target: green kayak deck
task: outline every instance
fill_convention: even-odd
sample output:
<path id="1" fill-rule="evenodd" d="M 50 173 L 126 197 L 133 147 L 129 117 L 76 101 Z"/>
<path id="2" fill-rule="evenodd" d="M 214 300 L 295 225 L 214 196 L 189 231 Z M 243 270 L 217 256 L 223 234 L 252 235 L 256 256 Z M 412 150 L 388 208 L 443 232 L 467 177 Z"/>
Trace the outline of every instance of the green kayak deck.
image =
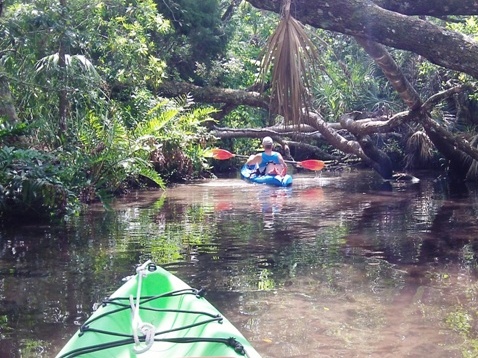
<path id="1" fill-rule="evenodd" d="M 179 357 L 249 357 L 259 358 L 260 356 L 242 334 L 203 297 L 203 292 L 192 288 L 177 277 L 155 264 L 148 262 L 137 269 L 137 274 L 131 277 L 96 310 L 58 354 L 56 358 L 85 357 L 113 357 L 117 358 L 136 357 L 145 358 L 154 357 L 174 358 Z"/>

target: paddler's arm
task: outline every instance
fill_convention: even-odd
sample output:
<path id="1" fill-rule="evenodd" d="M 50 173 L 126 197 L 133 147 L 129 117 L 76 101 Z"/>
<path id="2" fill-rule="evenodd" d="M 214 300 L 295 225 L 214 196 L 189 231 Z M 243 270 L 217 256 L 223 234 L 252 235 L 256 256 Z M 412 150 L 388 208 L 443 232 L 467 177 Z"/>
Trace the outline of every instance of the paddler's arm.
<path id="1" fill-rule="evenodd" d="M 247 165 L 252 165 L 261 163 L 262 159 L 262 155 L 261 153 L 257 153 L 259 154 L 251 155 L 246 162 Z"/>
<path id="2" fill-rule="evenodd" d="M 281 176 L 285 176 L 287 173 L 287 165 L 284 160 L 281 154 L 279 153 L 278 152 L 278 157 L 279 161 L 282 166 L 282 170 L 280 174 Z"/>

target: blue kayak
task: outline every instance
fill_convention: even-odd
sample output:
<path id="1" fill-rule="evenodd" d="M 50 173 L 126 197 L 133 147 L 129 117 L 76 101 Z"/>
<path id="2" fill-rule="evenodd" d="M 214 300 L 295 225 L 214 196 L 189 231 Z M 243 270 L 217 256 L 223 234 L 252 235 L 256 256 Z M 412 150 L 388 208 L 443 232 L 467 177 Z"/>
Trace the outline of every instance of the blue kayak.
<path id="1" fill-rule="evenodd" d="M 281 187 L 287 187 L 292 185 L 292 176 L 288 174 L 284 176 L 280 175 L 261 175 L 257 173 L 257 165 L 249 165 L 245 164 L 241 169 L 241 177 L 246 180 L 254 183 L 271 185 Z"/>

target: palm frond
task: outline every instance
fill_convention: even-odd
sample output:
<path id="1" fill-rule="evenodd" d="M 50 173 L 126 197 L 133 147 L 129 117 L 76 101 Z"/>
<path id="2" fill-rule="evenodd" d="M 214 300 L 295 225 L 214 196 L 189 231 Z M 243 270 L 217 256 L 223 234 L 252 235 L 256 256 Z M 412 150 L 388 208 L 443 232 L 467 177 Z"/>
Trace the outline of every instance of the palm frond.
<path id="1" fill-rule="evenodd" d="M 430 160 L 433 156 L 433 150 L 434 146 L 428 136 L 424 131 L 419 130 L 412 134 L 408 139 L 406 145 L 407 153 L 405 157 L 406 164 L 405 167 L 412 168 L 415 164 L 424 163 Z"/>
<path id="2" fill-rule="evenodd" d="M 69 69 L 73 67 L 76 63 L 80 69 L 87 73 L 91 74 L 96 79 L 100 79 L 100 76 L 97 72 L 93 64 L 86 56 L 82 55 L 72 55 L 66 54 L 64 57 L 66 67 Z M 36 72 L 41 72 L 47 70 L 58 69 L 59 65 L 59 60 L 60 58 L 59 53 L 54 53 L 54 54 L 46 56 L 37 61 L 36 66 Z"/>
<path id="3" fill-rule="evenodd" d="M 308 112 L 310 107 L 310 97 L 307 90 L 310 88 L 308 72 L 314 62 L 318 62 L 316 47 L 307 35 L 303 25 L 290 15 L 290 6 L 291 0 L 285 0 L 280 23 L 269 39 L 262 55 L 260 74 L 260 80 L 263 86 L 266 75 L 272 67 L 272 84 L 271 109 L 284 117 L 285 124 L 300 125 L 303 114 Z"/>
<path id="4" fill-rule="evenodd" d="M 192 107 L 195 103 L 193 96 L 189 93 L 185 95 L 180 95 L 172 100 L 175 105 L 175 107 L 180 108 L 184 108 L 184 109 Z"/>

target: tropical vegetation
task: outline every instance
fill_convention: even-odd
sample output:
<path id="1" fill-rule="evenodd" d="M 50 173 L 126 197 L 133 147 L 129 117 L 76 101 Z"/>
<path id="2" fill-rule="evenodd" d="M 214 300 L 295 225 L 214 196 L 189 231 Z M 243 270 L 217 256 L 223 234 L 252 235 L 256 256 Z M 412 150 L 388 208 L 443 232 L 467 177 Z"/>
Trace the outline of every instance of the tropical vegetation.
<path id="1" fill-rule="evenodd" d="M 249 154 L 258 142 L 247 139 L 270 135 L 280 144 L 289 146 L 293 158 L 358 159 L 388 179 L 398 170 L 418 168 L 445 168 L 457 181 L 478 179 L 476 139 L 476 96 L 477 9 L 464 0 L 437 4 L 414 4 L 403 8 L 388 0 L 341 0 L 331 5 L 305 0 L 205 0 L 200 2 L 189 0 L 105 0 L 37 0 L 26 2 L 5 0 L 0 5 L 0 217 L 58 218 L 78 213 L 83 204 L 100 200 L 107 206 L 109 198 L 132 188 L 152 185 L 163 189 L 168 183 L 203 177 L 222 166 L 204 156 L 211 146 L 222 146 L 238 153 Z"/>
<path id="2" fill-rule="evenodd" d="M 53 1 L 35 1 L 30 3 L 16 2 L 7 6 L 1 19 L 2 45 L 0 76 L 3 90 L 1 120 L 0 205 L 2 216 L 56 217 L 78 212 L 81 203 L 87 203 L 101 199 L 106 205 L 112 194 L 126 191 L 133 186 L 154 185 L 163 188 L 168 181 L 190 179 L 204 174 L 209 167 L 202 154 L 210 138 L 202 123 L 210 120 L 214 109 L 207 106 L 195 106 L 194 100 L 186 95 L 168 99 L 154 94 L 165 73 L 166 63 L 159 48 L 163 45 L 160 38 L 172 30 L 170 23 L 158 13 L 153 1 L 123 2 L 79 1 L 64 3 Z"/>

